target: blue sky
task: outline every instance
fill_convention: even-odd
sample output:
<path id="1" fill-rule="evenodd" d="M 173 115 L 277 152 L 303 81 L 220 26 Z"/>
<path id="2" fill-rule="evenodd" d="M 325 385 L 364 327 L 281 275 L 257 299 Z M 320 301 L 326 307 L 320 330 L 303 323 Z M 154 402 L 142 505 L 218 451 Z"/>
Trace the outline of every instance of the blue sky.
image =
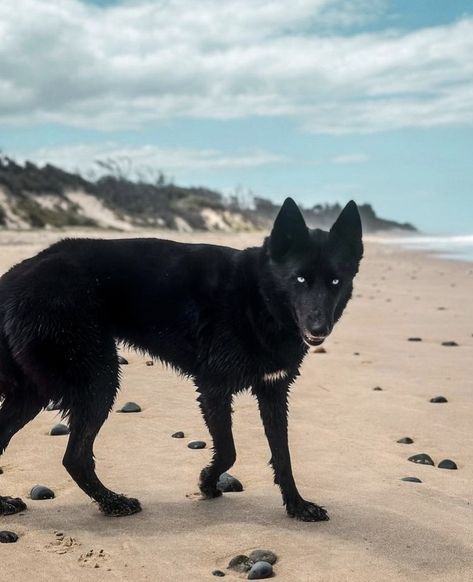
<path id="1" fill-rule="evenodd" d="M 307 206 L 321 202 L 370 201 L 382 216 L 412 222 L 427 232 L 472 233 L 473 223 L 473 4 L 462 0 L 301 0 L 269 2 L 261 0 L 166 0 L 125 2 L 64 0 L 3 0 L 0 6 L 0 148 L 10 155 L 87 171 L 101 158 L 131 159 L 137 171 L 164 171 L 180 184 L 209 186 L 227 193 L 248 191 L 280 201 L 289 194 Z"/>

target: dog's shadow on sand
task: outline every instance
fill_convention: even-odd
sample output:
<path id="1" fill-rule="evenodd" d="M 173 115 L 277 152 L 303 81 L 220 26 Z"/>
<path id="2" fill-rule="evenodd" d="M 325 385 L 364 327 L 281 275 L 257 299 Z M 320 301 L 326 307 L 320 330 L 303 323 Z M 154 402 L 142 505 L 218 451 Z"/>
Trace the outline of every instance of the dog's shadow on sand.
<path id="1" fill-rule="evenodd" d="M 388 561 L 396 565 L 401 573 L 444 574 L 454 567 L 456 571 L 471 563 L 472 547 L 440 531 L 440 527 L 429 527 L 385 507 L 337 503 L 332 509 L 330 522 L 306 523 L 288 518 L 282 507 L 277 507 L 264 496 L 245 496 L 237 494 L 230 494 L 216 500 L 184 499 L 180 502 L 165 502 L 149 499 L 143 505 L 143 511 L 132 516 L 117 518 L 102 516 L 94 505 L 89 506 L 85 512 L 83 503 L 68 505 L 66 519 L 64 515 L 65 510 L 48 511 L 44 508 L 33 508 L 20 520 L 23 530 L 59 530 L 80 537 L 81 531 L 95 534 L 103 540 L 124 535 L 129 538 L 138 540 L 144 537 L 195 533 L 202 535 L 209 529 L 219 527 L 219 536 L 227 536 L 233 540 L 239 529 L 247 531 L 249 525 L 260 530 L 256 537 L 260 539 L 263 532 L 269 537 L 273 534 L 283 533 L 304 545 L 327 543 L 334 549 L 338 545 L 346 548 L 351 546 L 355 555 L 367 551 L 374 557 Z M 319 546 L 316 554 L 324 555 Z M 220 526 L 231 525 L 228 531 Z"/>

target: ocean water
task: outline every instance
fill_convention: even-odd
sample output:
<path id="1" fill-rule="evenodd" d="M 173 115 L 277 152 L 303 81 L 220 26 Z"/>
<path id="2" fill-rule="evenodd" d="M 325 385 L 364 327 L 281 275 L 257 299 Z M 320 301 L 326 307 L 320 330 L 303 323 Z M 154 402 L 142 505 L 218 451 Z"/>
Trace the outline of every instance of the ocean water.
<path id="1" fill-rule="evenodd" d="M 467 235 L 454 235 L 450 236 L 440 235 L 416 235 L 389 237 L 376 237 L 376 239 L 383 243 L 400 245 L 412 249 L 426 250 L 435 254 L 443 258 L 473 262 L 473 234 Z"/>

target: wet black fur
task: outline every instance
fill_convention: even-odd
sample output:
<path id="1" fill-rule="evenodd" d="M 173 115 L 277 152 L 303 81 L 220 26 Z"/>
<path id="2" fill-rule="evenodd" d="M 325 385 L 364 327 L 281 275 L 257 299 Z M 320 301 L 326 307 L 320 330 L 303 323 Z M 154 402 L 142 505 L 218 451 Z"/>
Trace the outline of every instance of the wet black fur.
<path id="1" fill-rule="evenodd" d="M 324 509 L 301 498 L 293 479 L 287 437 L 287 395 L 310 344 L 320 343 L 340 317 L 352 293 L 352 283 L 362 256 L 361 227 L 357 206 L 350 201 L 329 233 L 308 229 L 295 203 L 287 198 L 264 245 L 242 251 L 227 247 L 152 239 L 105 240 L 66 239 L 13 267 L 0 280 L 0 411 L 0 454 L 5 450 L 12 436 L 51 401 L 57 402 L 69 420 L 71 431 L 63 463 L 75 482 L 109 515 L 126 515 L 140 510 L 139 501 L 108 490 L 96 476 L 93 455 L 93 443 L 114 402 L 120 382 L 115 341 L 121 341 L 165 362 L 195 381 L 199 403 L 214 444 L 213 460 L 200 474 L 200 490 L 207 499 L 221 495 L 216 486 L 219 475 L 233 465 L 236 456 L 231 425 L 232 395 L 248 388 L 256 396 L 272 455 L 271 462 L 289 516 L 310 521 L 329 519 Z M 26 507 L 19 498 L 0 497 L 0 515 L 19 512 Z"/>

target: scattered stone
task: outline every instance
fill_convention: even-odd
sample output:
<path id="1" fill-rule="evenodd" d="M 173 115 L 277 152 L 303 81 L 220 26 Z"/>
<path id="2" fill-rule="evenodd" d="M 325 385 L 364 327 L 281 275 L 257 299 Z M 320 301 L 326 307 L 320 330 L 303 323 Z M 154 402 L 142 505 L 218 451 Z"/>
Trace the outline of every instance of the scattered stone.
<path id="1" fill-rule="evenodd" d="M 17 534 L 13 532 L 5 530 L 1 531 L 0 532 L 0 543 L 13 543 L 17 542 L 18 538 Z"/>
<path id="2" fill-rule="evenodd" d="M 438 396 L 430 399 L 430 402 L 433 403 L 446 403 L 449 401 L 443 396 Z"/>
<path id="3" fill-rule="evenodd" d="M 270 578 L 273 574 L 273 570 L 272 565 L 267 562 L 263 561 L 257 561 L 251 568 L 248 574 L 248 579 L 254 580 Z"/>
<path id="4" fill-rule="evenodd" d="M 414 463 L 426 465 L 435 466 L 433 460 L 428 454 L 422 453 L 411 456 L 407 460 L 410 461 Z"/>
<path id="5" fill-rule="evenodd" d="M 358 352 L 354 352 L 353 355 L 358 356 L 360 356 L 360 353 Z"/>
<path id="6" fill-rule="evenodd" d="M 0 466 L 0 475 L 3 474 L 3 470 Z"/>
<path id="7" fill-rule="evenodd" d="M 133 402 L 128 402 L 123 405 L 121 409 L 117 410 L 117 412 L 128 413 L 132 413 L 141 412 L 141 408 L 137 403 Z"/>
<path id="8" fill-rule="evenodd" d="M 177 431 L 171 435 L 173 439 L 174 438 L 180 439 L 185 437 L 185 436 L 184 432 L 180 431 Z"/>
<path id="9" fill-rule="evenodd" d="M 32 500 L 43 500 L 52 499 L 56 497 L 53 491 L 47 487 L 42 485 L 36 485 L 31 489 L 30 496 Z"/>
<path id="10" fill-rule="evenodd" d="M 61 402 L 56 402 L 50 401 L 50 402 L 46 408 L 47 411 L 53 411 L 60 410 L 60 406 Z"/>
<path id="11" fill-rule="evenodd" d="M 446 310 L 446 308 L 442 306 L 440 307 L 438 307 L 437 310 L 442 311 Z"/>
<path id="12" fill-rule="evenodd" d="M 379 386 L 375 386 L 373 389 L 373 391 L 382 391 L 383 389 L 383 388 Z"/>
<path id="13" fill-rule="evenodd" d="M 327 350 L 322 346 L 314 349 L 312 353 L 316 353 L 323 354 L 327 353 Z"/>
<path id="14" fill-rule="evenodd" d="M 155 363 L 151 360 L 149 360 L 144 363 L 148 366 L 153 366 L 154 364 Z"/>
<path id="15" fill-rule="evenodd" d="M 397 439 L 397 443 L 404 444 L 410 444 L 414 443 L 414 440 L 412 438 L 408 437 L 403 437 L 398 440 Z"/>
<path id="16" fill-rule="evenodd" d="M 225 573 L 223 571 L 219 570 L 214 570 L 212 573 L 213 576 L 222 577 L 226 576 L 225 575 Z"/>
<path id="17" fill-rule="evenodd" d="M 247 572 L 252 568 L 253 563 L 250 561 L 248 556 L 244 555 L 238 555 L 231 559 L 228 565 L 228 568 L 240 573 Z"/>
<path id="18" fill-rule="evenodd" d="M 121 365 L 126 365 L 128 364 L 128 360 L 124 358 L 125 357 L 119 355 L 118 358 L 118 363 Z"/>
<path id="19" fill-rule="evenodd" d="M 456 470 L 458 469 L 457 464 L 453 461 L 449 459 L 444 459 L 438 464 L 438 468 L 445 469 Z"/>
<path id="20" fill-rule="evenodd" d="M 277 559 L 277 555 L 273 552 L 269 550 L 264 550 L 258 549 L 260 550 L 255 550 L 250 553 L 249 556 L 250 561 L 255 562 L 262 561 L 267 562 L 272 565 L 276 563 Z"/>
<path id="21" fill-rule="evenodd" d="M 453 341 L 443 341 L 441 345 L 447 347 L 457 347 L 459 344 L 457 342 Z"/>
<path id="22" fill-rule="evenodd" d="M 64 424 L 61 423 L 56 425 L 51 429 L 50 434 L 52 436 L 56 436 L 67 435 L 71 432 L 68 426 Z"/>
<path id="23" fill-rule="evenodd" d="M 422 483 L 422 482 L 419 478 L 415 477 L 405 477 L 401 478 L 402 481 L 418 483 Z"/>
<path id="24" fill-rule="evenodd" d="M 243 492 L 243 487 L 240 481 L 228 473 L 224 472 L 226 473 L 221 474 L 217 483 L 217 489 L 223 492 Z"/>
<path id="25" fill-rule="evenodd" d="M 413 342 L 422 342 L 422 338 L 418 337 L 410 337 L 409 336 L 408 341 Z"/>
<path id="26" fill-rule="evenodd" d="M 202 449 L 206 447 L 206 443 L 204 441 L 200 441 L 196 440 L 198 441 L 190 441 L 187 446 L 191 449 Z"/>

